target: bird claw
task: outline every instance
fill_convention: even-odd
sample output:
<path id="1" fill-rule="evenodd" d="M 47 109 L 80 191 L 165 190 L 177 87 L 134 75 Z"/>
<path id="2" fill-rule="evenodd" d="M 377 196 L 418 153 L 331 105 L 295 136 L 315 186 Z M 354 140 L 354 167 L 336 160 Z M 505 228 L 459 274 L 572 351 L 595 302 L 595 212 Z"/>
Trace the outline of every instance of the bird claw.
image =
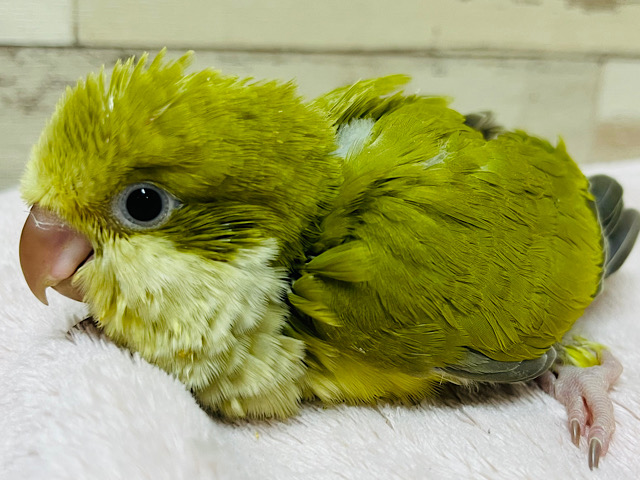
<path id="1" fill-rule="evenodd" d="M 588 460 L 590 470 L 593 470 L 593 468 L 598 468 L 600 456 L 601 456 L 602 446 L 601 442 L 597 438 L 593 438 L 590 442 Z"/>
<path id="2" fill-rule="evenodd" d="M 622 367 L 618 360 L 607 350 L 603 350 L 600 365 L 583 368 L 570 365 L 563 365 L 555 368 L 555 375 L 549 371 L 542 377 L 540 382 L 544 390 L 553 396 L 567 408 L 568 422 L 572 442 L 579 447 L 581 436 L 586 435 L 588 442 L 588 464 L 590 469 L 597 468 L 601 457 L 606 454 L 610 441 L 615 429 L 615 423 L 612 403 L 608 391 L 620 375 L 622 371 Z"/>
<path id="3" fill-rule="evenodd" d="M 576 447 L 579 447 L 580 440 L 581 434 L 581 430 L 579 421 L 575 419 L 574 419 L 570 421 L 571 427 L 571 437 L 572 441 Z"/>

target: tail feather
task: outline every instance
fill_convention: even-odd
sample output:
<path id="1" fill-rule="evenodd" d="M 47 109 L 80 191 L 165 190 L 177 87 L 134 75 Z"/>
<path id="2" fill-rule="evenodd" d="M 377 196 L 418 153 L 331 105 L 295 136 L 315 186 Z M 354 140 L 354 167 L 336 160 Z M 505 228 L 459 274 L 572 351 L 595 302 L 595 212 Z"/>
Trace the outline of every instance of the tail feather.
<path id="1" fill-rule="evenodd" d="M 637 210 L 625 209 L 622 213 L 611 234 L 607 236 L 608 242 L 608 256 L 606 264 L 605 276 L 608 276 L 617 271 L 624 262 L 632 249 L 640 231 L 640 214 Z"/>
<path id="2" fill-rule="evenodd" d="M 620 184 L 610 177 L 603 175 L 597 175 L 589 178 L 590 190 L 596 200 L 596 208 L 598 213 L 598 217 L 602 226 L 605 236 L 607 236 L 616 224 L 623 210 L 623 190 Z"/>
<path id="3" fill-rule="evenodd" d="M 591 192 L 595 198 L 595 205 L 600 223 L 602 227 L 606 250 L 605 276 L 609 276 L 620 268 L 631 251 L 640 231 L 640 213 L 632 209 L 624 209 L 623 198 L 623 190 L 620 184 L 612 178 L 604 175 L 597 175 L 589 178 Z"/>

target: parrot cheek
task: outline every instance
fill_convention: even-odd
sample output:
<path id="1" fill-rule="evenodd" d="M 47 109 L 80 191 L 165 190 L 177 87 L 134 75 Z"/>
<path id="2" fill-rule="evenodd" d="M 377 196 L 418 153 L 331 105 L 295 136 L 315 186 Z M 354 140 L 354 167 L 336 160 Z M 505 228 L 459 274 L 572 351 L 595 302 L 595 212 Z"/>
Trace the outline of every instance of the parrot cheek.
<path id="1" fill-rule="evenodd" d="M 93 257 L 93 247 L 86 237 L 69 226 L 55 214 L 35 204 L 32 208 L 23 228 L 20 240 L 19 252 L 22 271 L 29 288 L 40 301 L 47 305 L 46 288 L 52 287 L 64 295 L 75 300 L 81 301 L 84 293 L 72 285 L 75 271 Z"/>

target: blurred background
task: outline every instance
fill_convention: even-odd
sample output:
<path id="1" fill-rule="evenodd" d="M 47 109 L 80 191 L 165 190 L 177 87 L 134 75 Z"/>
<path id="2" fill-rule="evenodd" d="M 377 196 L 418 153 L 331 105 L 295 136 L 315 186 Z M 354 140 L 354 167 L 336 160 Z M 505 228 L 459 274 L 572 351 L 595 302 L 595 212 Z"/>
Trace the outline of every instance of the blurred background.
<path id="1" fill-rule="evenodd" d="M 195 68 L 210 66 L 236 75 L 297 81 L 303 95 L 313 96 L 357 79 L 393 73 L 409 73 L 414 79 L 408 90 L 453 97 L 453 107 L 463 112 L 493 110 L 504 126 L 524 129 L 553 141 L 561 135 L 578 163 L 626 160 L 640 157 L 640 0 L 336 0 L 314 1 L 292 0 L 0 0 L 0 189 L 16 185 L 31 148 L 65 88 L 90 71 L 113 65 L 116 59 L 168 47 L 173 58 L 188 49 L 197 51 Z"/>

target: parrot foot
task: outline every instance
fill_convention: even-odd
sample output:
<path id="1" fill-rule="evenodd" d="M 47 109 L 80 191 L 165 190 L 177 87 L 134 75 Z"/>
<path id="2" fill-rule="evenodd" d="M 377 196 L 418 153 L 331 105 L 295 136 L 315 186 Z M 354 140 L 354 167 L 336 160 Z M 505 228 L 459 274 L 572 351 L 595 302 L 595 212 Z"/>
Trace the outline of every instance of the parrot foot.
<path id="1" fill-rule="evenodd" d="M 615 422 L 612 402 L 607 393 L 622 372 L 622 366 L 609 350 L 604 349 L 599 353 L 600 359 L 600 364 L 584 368 L 572 365 L 560 365 L 553 368 L 554 372 L 548 371 L 539 378 L 542 388 L 566 407 L 568 415 L 568 423 L 573 443 L 579 447 L 581 435 L 586 435 L 589 447 L 588 462 L 590 469 L 597 468 L 601 457 L 605 455 L 608 449 L 610 441 L 615 429 Z"/>

